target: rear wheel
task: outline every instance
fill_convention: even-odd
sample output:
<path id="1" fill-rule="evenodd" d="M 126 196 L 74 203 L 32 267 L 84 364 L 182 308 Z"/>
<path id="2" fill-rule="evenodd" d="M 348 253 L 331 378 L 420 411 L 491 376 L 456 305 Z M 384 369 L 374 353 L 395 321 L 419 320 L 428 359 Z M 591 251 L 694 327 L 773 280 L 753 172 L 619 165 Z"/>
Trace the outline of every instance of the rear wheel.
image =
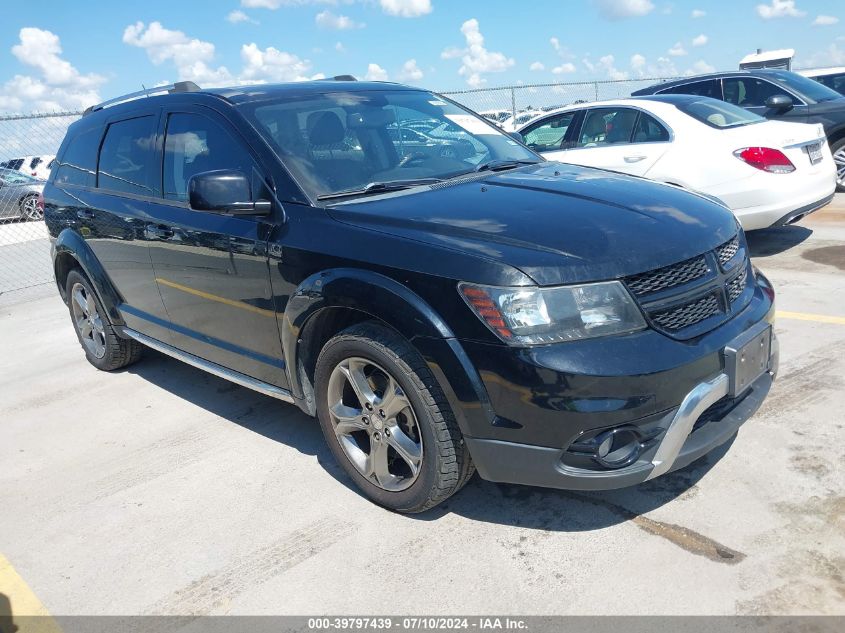
<path id="1" fill-rule="evenodd" d="M 76 333 L 88 361 L 99 369 L 109 371 L 118 369 L 134 363 L 141 357 L 142 345 L 136 341 L 122 338 L 117 335 L 106 314 L 99 302 L 88 279 L 78 270 L 72 270 L 67 277 L 66 289 L 70 314 Z"/>
<path id="2" fill-rule="evenodd" d="M 451 410 L 428 367 L 413 347 L 396 333 L 375 323 L 365 323 L 350 327 L 333 338 L 325 345 L 317 361 L 315 380 L 318 415 L 323 433 L 336 459 L 364 494 L 380 505 L 401 512 L 420 512 L 435 506 L 459 490 L 473 474 L 474 468 Z"/>
<path id="3" fill-rule="evenodd" d="M 845 137 L 832 144 L 831 151 L 832 151 L 837 171 L 837 191 L 841 192 L 845 192 Z"/>
<path id="4" fill-rule="evenodd" d="M 32 194 L 22 198 L 19 203 L 21 218 L 22 216 L 25 220 L 34 221 L 43 220 L 44 216 L 43 211 L 38 204 L 38 195 Z"/>

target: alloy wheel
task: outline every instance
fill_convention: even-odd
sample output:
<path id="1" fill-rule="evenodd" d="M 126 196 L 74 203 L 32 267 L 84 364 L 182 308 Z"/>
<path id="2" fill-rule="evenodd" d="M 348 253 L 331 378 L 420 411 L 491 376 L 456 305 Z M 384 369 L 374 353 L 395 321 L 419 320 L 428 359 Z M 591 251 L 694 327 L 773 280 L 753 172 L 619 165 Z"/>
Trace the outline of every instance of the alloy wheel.
<path id="1" fill-rule="evenodd" d="M 845 187 L 845 146 L 842 146 L 834 155 L 834 160 L 837 171 L 837 182 L 840 187 Z"/>
<path id="2" fill-rule="evenodd" d="M 408 489 L 419 477 L 423 456 L 422 437 L 415 413 L 407 396 L 393 376 L 373 361 L 352 356 L 340 362 L 331 373 L 328 386 L 328 408 L 335 435 L 345 455 L 362 476 L 375 485 L 385 490 L 394 492 Z"/>
<path id="3" fill-rule="evenodd" d="M 28 220 L 37 221 L 43 219 L 43 212 L 39 206 L 37 196 L 32 195 L 25 197 L 21 204 L 22 215 Z"/>
<path id="4" fill-rule="evenodd" d="M 75 283 L 71 291 L 71 302 L 75 326 L 79 332 L 83 345 L 90 354 L 99 359 L 104 357 L 106 350 L 106 341 L 103 321 L 97 310 L 96 303 L 83 284 Z"/>

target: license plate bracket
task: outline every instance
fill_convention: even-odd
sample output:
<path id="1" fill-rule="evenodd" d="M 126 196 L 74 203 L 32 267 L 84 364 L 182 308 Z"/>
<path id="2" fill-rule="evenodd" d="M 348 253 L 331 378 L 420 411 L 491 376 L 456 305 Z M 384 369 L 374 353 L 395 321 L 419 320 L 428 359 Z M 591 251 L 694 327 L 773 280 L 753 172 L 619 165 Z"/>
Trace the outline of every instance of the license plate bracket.
<path id="1" fill-rule="evenodd" d="M 772 329 L 768 323 L 762 323 L 757 327 L 749 330 L 726 346 L 724 350 L 725 370 L 729 379 L 729 396 L 734 397 L 740 394 L 758 378 L 769 369 L 771 350 Z"/>
<path id="2" fill-rule="evenodd" d="M 811 165 L 814 165 L 818 163 L 823 159 L 822 145 L 821 141 L 807 146 L 807 150 Z"/>

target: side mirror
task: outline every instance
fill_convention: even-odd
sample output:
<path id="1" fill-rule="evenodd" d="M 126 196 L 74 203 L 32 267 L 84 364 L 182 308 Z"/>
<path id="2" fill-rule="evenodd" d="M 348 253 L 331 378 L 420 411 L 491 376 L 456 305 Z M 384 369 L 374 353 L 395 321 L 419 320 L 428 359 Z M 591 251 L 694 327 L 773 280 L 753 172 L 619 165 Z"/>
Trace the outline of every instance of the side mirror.
<path id="1" fill-rule="evenodd" d="M 524 138 L 522 134 L 518 132 L 514 131 L 515 132 L 509 132 L 508 135 L 510 136 L 521 143 L 524 143 Z"/>
<path id="2" fill-rule="evenodd" d="M 236 170 L 217 170 L 197 174 L 191 177 L 188 184 L 188 195 L 190 207 L 195 210 L 234 215 L 267 215 L 271 212 L 272 206 L 271 201 L 263 200 L 252 202 L 250 182 L 246 175 Z"/>
<path id="3" fill-rule="evenodd" d="M 788 95 L 778 94 L 769 97 L 765 102 L 767 108 L 775 110 L 786 110 L 793 107 L 793 101 Z"/>

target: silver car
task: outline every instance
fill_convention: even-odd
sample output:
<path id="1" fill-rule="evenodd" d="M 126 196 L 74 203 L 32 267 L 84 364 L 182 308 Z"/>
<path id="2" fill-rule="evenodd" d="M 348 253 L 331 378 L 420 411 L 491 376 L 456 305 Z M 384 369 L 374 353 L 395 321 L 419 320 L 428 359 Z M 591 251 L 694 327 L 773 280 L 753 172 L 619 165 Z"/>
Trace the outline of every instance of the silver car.
<path id="1" fill-rule="evenodd" d="M 39 197 L 43 190 L 45 182 L 11 169 L 0 168 L 0 221 L 10 219 L 43 220 L 43 209 L 39 204 Z"/>

